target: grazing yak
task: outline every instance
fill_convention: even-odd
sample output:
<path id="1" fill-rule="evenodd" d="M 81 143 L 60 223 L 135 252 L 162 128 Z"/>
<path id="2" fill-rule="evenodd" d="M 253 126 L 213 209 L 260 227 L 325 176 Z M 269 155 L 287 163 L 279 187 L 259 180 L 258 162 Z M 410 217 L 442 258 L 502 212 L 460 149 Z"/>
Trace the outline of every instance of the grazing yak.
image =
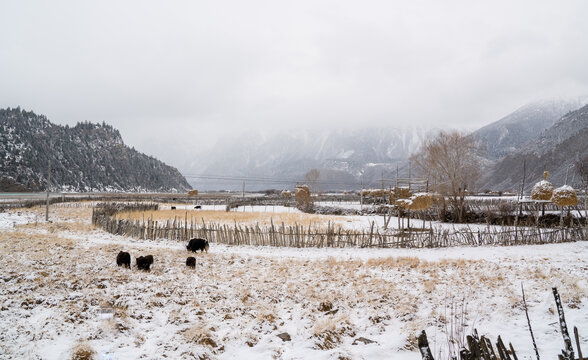
<path id="1" fill-rule="evenodd" d="M 171 206 L 171 210 L 176 210 L 176 206 Z"/>
<path id="2" fill-rule="evenodd" d="M 128 268 L 130 268 L 131 260 L 130 254 L 128 252 L 120 251 L 118 255 L 117 254 L 116 262 L 118 266 L 124 266 Z"/>
<path id="3" fill-rule="evenodd" d="M 208 252 L 209 246 L 209 242 L 205 239 L 198 238 L 194 238 L 192 239 L 191 239 L 186 247 L 189 251 L 195 252 L 199 250 L 202 252 L 204 251 Z"/>
<path id="4" fill-rule="evenodd" d="M 191 268 L 195 268 L 196 266 L 196 261 L 195 257 L 188 257 L 186 260 L 186 266 Z"/>
<path id="5" fill-rule="evenodd" d="M 136 258 L 137 269 L 141 270 L 150 271 L 150 265 L 152 265 L 154 260 L 152 255 L 148 255 L 146 256 L 140 256 Z"/>
<path id="6" fill-rule="evenodd" d="M 196 209 L 202 209 L 202 206 L 201 205 L 197 205 L 193 208 Z"/>

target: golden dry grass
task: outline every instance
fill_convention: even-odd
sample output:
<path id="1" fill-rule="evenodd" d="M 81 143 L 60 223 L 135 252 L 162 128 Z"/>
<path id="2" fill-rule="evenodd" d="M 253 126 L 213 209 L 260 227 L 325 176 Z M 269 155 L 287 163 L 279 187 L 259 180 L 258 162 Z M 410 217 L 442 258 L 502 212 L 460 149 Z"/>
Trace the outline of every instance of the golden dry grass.
<path id="1" fill-rule="evenodd" d="M 306 227 L 310 226 L 314 228 L 322 228 L 330 221 L 333 223 L 340 223 L 345 222 L 349 219 L 343 216 L 330 216 L 299 213 L 279 213 L 251 212 L 232 212 L 205 210 L 194 211 L 178 210 L 158 210 L 156 211 L 147 211 L 125 212 L 117 215 L 118 219 L 149 220 L 163 222 L 176 220 L 200 223 L 204 222 L 209 223 L 234 225 L 234 224 L 266 226 L 271 225 L 272 221 L 275 226 L 281 226 L 282 222 L 287 226 L 302 225 Z"/>
<path id="2" fill-rule="evenodd" d="M 71 359 L 74 360 L 90 360 L 94 359 L 96 354 L 95 352 L 89 344 L 85 343 L 79 343 L 79 344 L 75 346 L 72 352 L 72 356 Z"/>
<path id="3" fill-rule="evenodd" d="M 310 259 L 239 254 L 238 247 L 229 252 L 197 254 L 197 266 L 194 272 L 184 266 L 187 253 L 184 249 L 152 246 L 154 242 L 129 241 L 119 237 L 112 237 L 114 243 L 96 241 L 89 225 L 90 209 L 56 209 L 53 213 L 54 222 L 50 224 L 38 223 L 19 226 L 13 231 L 0 232 L 0 276 L 6 284 L 0 290 L 0 303 L 7 304 L 6 314 L 22 314 L 23 337 L 28 341 L 50 335 L 56 329 L 65 333 L 73 328 L 89 336 L 84 341 L 93 346 L 94 316 L 101 307 L 114 308 L 114 317 L 106 322 L 97 340 L 132 339 L 129 346 L 140 347 L 152 340 L 153 333 L 131 330 L 146 324 L 177 329 L 172 341 L 194 347 L 194 354 L 219 354 L 226 343 L 254 346 L 265 336 L 269 336 L 294 320 L 307 326 L 301 332 L 312 337 L 317 349 L 337 348 L 345 338 L 372 331 L 383 331 L 392 319 L 398 319 L 407 349 L 415 349 L 416 343 L 412 334 L 430 325 L 442 325 L 447 321 L 441 309 L 448 296 L 465 296 L 484 305 L 468 313 L 468 320 L 490 318 L 496 313 L 520 314 L 521 304 L 518 294 L 522 280 L 528 290 L 528 302 L 541 297 L 556 283 L 566 306 L 580 308 L 588 295 L 579 272 L 571 273 L 560 265 L 550 265 L 550 259 L 501 261 L 499 265 L 492 261 L 455 259 L 427 260 L 414 256 L 371 258 L 366 260 L 329 257 Z M 114 263 L 117 254 L 123 248 L 134 256 L 152 254 L 155 258 L 153 269 L 148 273 L 118 268 Z M 47 327 L 28 327 L 25 316 L 35 310 L 51 312 Z M 188 356 L 157 347 L 154 357 L 177 357 Z M 337 313 L 327 314 L 320 306 L 327 301 Z M 229 216 L 255 216 L 255 213 L 220 213 Z M 18 349 L 9 344 L 6 352 L 18 355 Z M 225 324 L 225 330 L 221 332 L 214 324 Z M 166 219 L 175 211 L 162 211 Z M 69 300 L 71 294 L 76 294 L 75 302 Z M 280 351 L 278 341 L 275 352 Z"/>
<path id="4" fill-rule="evenodd" d="M 574 206 L 578 204 L 578 198 L 575 190 L 568 186 L 564 186 L 553 190 L 553 194 L 551 200 L 555 204 L 560 207 L 567 206 Z"/>

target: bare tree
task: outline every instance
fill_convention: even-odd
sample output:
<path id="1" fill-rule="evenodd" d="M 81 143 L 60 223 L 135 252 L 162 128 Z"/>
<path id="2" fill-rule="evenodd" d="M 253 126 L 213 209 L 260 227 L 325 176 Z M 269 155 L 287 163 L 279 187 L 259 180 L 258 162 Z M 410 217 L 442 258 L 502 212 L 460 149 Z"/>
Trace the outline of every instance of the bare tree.
<path id="1" fill-rule="evenodd" d="M 314 168 L 309 171 L 305 174 L 305 179 L 309 185 L 310 187 L 310 191 L 314 193 L 318 193 L 318 180 L 320 176 L 320 172 L 318 169 Z"/>
<path id="2" fill-rule="evenodd" d="M 419 152 L 412 155 L 411 159 L 431 181 L 433 190 L 439 193 L 443 198 L 448 197 L 458 221 L 462 223 L 465 213 L 465 197 L 467 193 L 474 185 L 480 175 L 481 163 L 477 154 L 477 144 L 473 138 L 457 131 L 446 132 L 442 131 L 437 136 L 426 139 L 423 143 Z"/>
<path id="3" fill-rule="evenodd" d="M 588 228 L 588 156 L 582 159 L 577 161 L 575 165 L 576 170 L 580 177 L 584 193 L 584 208 L 585 224 Z"/>

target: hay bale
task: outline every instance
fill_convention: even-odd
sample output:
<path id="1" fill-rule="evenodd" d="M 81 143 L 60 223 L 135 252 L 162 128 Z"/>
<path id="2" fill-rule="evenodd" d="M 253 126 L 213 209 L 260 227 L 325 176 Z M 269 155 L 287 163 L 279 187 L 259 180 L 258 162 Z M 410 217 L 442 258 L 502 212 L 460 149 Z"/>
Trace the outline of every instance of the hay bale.
<path id="1" fill-rule="evenodd" d="M 297 185 L 295 189 L 295 194 L 294 194 L 297 205 L 297 208 L 303 211 L 312 211 L 313 207 L 310 190 L 308 185 Z"/>
<path id="2" fill-rule="evenodd" d="M 365 197 L 375 197 L 373 198 L 384 197 L 389 196 L 390 192 L 390 190 L 386 189 L 362 189 L 360 192 L 361 195 Z"/>
<path id="3" fill-rule="evenodd" d="M 384 197 L 389 196 L 390 192 L 388 189 L 374 189 L 370 191 L 370 196 L 378 198 L 379 197 Z"/>
<path id="4" fill-rule="evenodd" d="M 411 196 L 409 200 L 411 201 L 411 203 L 409 207 L 411 210 L 423 210 L 428 208 L 432 205 L 433 201 L 433 197 L 431 194 L 427 193 L 415 193 L 415 194 Z"/>
<path id="5" fill-rule="evenodd" d="M 198 194 L 198 190 L 194 189 L 195 190 L 192 190 L 188 192 L 188 196 L 197 196 Z"/>
<path id="6" fill-rule="evenodd" d="M 408 188 L 404 187 L 396 187 L 394 193 L 396 198 L 399 199 L 407 199 L 411 197 L 412 195 L 412 194 Z"/>
<path id="7" fill-rule="evenodd" d="M 551 201 L 560 207 L 567 206 L 575 206 L 578 202 L 578 198 L 576 192 L 572 187 L 568 185 L 564 185 L 564 186 L 557 188 L 553 191 Z"/>
<path id="8" fill-rule="evenodd" d="M 397 200 L 396 201 L 396 205 L 401 208 L 407 209 L 411 209 L 412 204 L 412 200 L 410 199 L 399 199 Z"/>
<path id="9" fill-rule="evenodd" d="M 553 185 L 548 181 L 546 180 L 542 180 L 534 185 L 531 193 L 532 199 L 537 200 L 550 200 L 552 197 L 554 189 Z"/>

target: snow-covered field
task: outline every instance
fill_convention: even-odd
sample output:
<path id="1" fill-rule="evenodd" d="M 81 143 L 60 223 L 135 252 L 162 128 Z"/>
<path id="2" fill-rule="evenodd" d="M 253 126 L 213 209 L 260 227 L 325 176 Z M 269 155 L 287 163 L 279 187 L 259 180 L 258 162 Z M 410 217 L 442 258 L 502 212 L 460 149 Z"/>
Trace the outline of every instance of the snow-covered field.
<path id="1" fill-rule="evenodd" d="M 588 343 L 588 242 L 518 247 L 464 247 L 437 249 L 311 249 L 236 247 L 211 244 L 210 253 L 196 254 L 197 270 L 187 270 L 185 244 L 171 241 L 142 241 L 108 234 L 91 226 L 89 208 L 54 207 L 51 214 L 53 223 L 43 223 L 44 211 L 40 209 L 0 213 L 0 359 L 18 358 L 67 359 L 79 348 L 93 350 L 97 359 L 169 358 L 252 359 L 420 359 L 414 335 L 424 328 L 427 332 L 435 354 L 447 353 L 448 343 L 445 328 L 463 316 L 467 326 L 462 330 L 469 334 L 474 327 L 494 340 L 499 334 L 518 351 L 519 359 L 534 358 L 519 287 L 524 284 L 533 330 L 543 358 L 555 358 L 563 344 L 550 287 L 556 286 L 561 294 L 569 326 L 579 326 L 583 344 Z M 119 250 L 129 251 L 132 257 L 153 254 L 155 261 L 150 273 L 116 267 L 115 260 Z M 355 340 L 361 337 L 375 341 L 368 344 Z M 291 340 L 283 341 L 278 335 L 287 333 Z"/>

